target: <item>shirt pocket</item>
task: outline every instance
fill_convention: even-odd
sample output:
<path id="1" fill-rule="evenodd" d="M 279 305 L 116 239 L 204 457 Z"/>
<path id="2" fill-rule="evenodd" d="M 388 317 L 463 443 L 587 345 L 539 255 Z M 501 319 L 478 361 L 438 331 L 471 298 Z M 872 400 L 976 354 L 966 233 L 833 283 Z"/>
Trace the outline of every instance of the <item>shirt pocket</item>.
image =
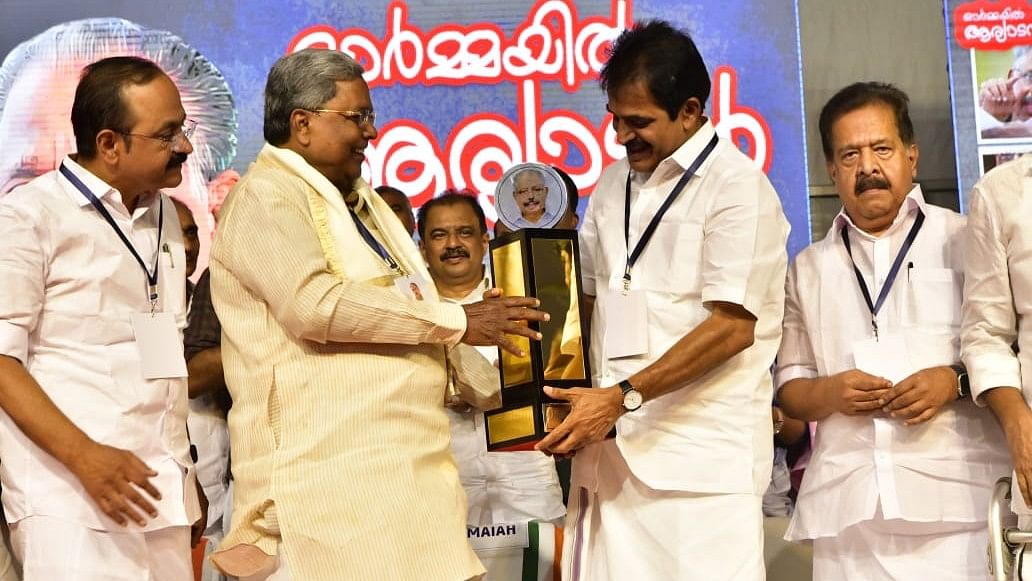
<path id="1" fill-rule="evenodd" d="M 908 268 L 905 272 L 907 288 L 907 299 L 904 306 L 903 320 L 907 326 L 928 327 L 959 327 L 963 277 L 949 268 Z"/>
<path id="2" fill-rule="evenodd" d="M 632 276 L 644 276 L 643 287 L 648 290 L 682 295 L 686 293 L 699 294 L 702 288 L 701 265 L 704 235 L 701 225 L 696 224 L 674 223 L 664 223 L 657 229 L 652 239 L 643 251 L 642 258 L 648 257 L 648 261 L 641 260 L 632 272 Z"/>

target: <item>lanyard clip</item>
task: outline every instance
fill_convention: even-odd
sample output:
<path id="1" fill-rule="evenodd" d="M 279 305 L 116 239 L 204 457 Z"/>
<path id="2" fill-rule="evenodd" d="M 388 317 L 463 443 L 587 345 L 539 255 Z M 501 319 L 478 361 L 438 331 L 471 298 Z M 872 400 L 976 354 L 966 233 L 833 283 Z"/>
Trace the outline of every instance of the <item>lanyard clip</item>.
<path id="1" fill-rule="evenodd" d="M 625 270 L 623 277 L 623 294 L 626 295 L 629 293 L 631 281 L 630 266 L 628 265 Z"/>
<path id="2" fill-rule="evenodd" d="M 149 285 L 149 300 L 151 307 L 151 315 L 153 316 L 157 309 L 158 293 L 156 285 Z"/>
<path id="3" fill-rule="evenodd" d="M 879 334 L 878 325 L 877 321 L 875 317 L 872 317 L 871 323 L 872 321 L 873 334 L 875 341 L 879 341 Z"/>

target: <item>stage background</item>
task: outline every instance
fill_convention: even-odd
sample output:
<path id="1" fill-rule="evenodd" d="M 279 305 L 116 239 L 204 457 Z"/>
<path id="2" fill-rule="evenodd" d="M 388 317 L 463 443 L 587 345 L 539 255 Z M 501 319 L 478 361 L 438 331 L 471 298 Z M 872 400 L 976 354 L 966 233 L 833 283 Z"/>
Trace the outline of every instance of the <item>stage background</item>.
<path id="1" fill-rule="evenodd" d="M 810 227 L 797 5 L 789 0 L 713 1 L 546 1 L 534 3 L 491 0 L 459 4 L 437 0 L 382 2 L 184 0 L 176 3 L 149 0 L 56 2 L 47 0 L 4 0 L 0 6 L 0 56 L 55 24 L 84 18 L 117 17 L 177 35 L 211 61 L 226 78 L 238 114 L 237 148 L 230 169 L 243 173 L 261 146 L 262 89 L 269 66 L 279 57 L 297 46 L 335 44 L 353 51 L 374 75 L 369 76 L 379 132 L 364 173 L 373 185 L 388 183 L 407 191 L 416 206 L 446 187 L 472 187 L 488 205 L 494 182 L 513 162 L 536 161 L 558 165 L 570 173 L 581 188 L 581 212 L 603 167 L 624 153 L 616 146 L 604 107 L 606 101 L 594 78 L 603 57 L 601 44 L 635 19 L 662 18 L 691 31 L 714 78 L 714 94 L 706 107 L 722 135 L 729 136 L 767 171 L 781 197 L 793 229 L 789 245 L 793 254 L 809 243 Z M 444 53 L 472 35 L 480 35 L 481 44 L 470 44 L 464 67 L 431 67 L 428 44 L 438 42 Z M 210 194 L 193 192 L 195 213 L 206 214 Z M 586 40 L 586 46 L 571 54 L 566 47 Z"/>

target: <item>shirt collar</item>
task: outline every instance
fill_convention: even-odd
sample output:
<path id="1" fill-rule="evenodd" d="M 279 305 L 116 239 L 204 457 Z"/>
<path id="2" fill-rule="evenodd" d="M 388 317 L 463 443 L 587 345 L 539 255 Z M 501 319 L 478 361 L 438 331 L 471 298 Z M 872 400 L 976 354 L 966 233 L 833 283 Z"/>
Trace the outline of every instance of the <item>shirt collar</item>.
<path id="1" fill-rule="evenodd" d="M 652 176 L 658 176 L 663 180 L 668 179 L 673 175 L 680 175 L 690 166 L 702 152 L 716 133 L 711 121 L 707 118 L 693 135 L 667 158 L 660 162 L 655 171 L 648 175 L 634 176 L 639 183 L 644 183 L 650 180 Z M 696 175 L 703 175 L 712 159 L 712 154 L 696 171 Z"/>
<path id="2" fill-rule="evenodd" d="M 920 184 L 915 184 L 904 200 L 891 225 L 882 235 L 890 234 L 900 227 L 906 218 L 918 210 L 927 216 L 927 207 Z M 859 235 L 874 239 L 871 235 L 856 227 L 843 207 L 833 220 L 832 233 L 837 233 L 841 228 L 849 227 Z"/>
<path id="3" fill-rule="evenodd" d="M 76 177 L 99 199 L 109 198 L 119 192 L 103 180 L 80 165 L 69 156 L 66 156 L 61 163 Z M 74 185 L 62 176 L 62 179 L 69 185 L 64 190 L 77 202 L 79 206 L 86 206 L 91 204 L 88 198 L 81 193 Z"/>

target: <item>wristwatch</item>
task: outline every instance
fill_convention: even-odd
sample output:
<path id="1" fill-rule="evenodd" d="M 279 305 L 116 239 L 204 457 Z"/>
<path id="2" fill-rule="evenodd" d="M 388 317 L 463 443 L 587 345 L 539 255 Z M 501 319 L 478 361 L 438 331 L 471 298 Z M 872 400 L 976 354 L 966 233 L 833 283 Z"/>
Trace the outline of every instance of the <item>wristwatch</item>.
<path id="1" fill-rule="evenodd" d="M 958 398 L 961 399 L 971 395 L 969 378 L 966 369 L 963 365 L 956 364 L 950 366 L 956 374 L 957 378 L 957 390 Z"/>
<path id="2" fill-rule="evenodd" d="M 625 379 L 619 382 L 618 384 L 623 393 L 623 400 L 622 405 L 626 411 L 634 411 L 640 408 L 643 402 L 643 397 L 641 393 L 635 389 L 629 381 Z"/>

